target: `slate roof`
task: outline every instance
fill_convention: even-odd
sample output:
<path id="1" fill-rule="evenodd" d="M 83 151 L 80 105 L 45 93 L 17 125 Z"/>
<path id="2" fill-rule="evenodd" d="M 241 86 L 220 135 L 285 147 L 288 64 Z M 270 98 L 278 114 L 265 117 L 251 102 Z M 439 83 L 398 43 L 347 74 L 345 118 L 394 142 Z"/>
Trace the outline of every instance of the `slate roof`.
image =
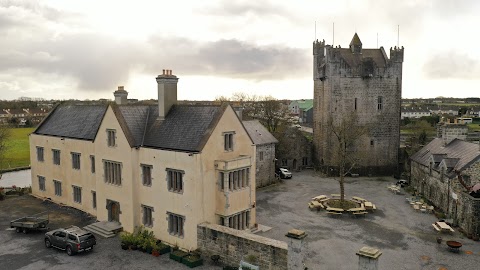
<path id="1" fill-rule="evenodd" d="M 435 138 L 420 150 L 412 155 L 411 159 L 416 162 L 428 167 L 433 154 L 434 159 L 437 160 L 443 155 L 445 164 L 448 166 L 454 166 L 452 170 L 462 171 L 472 163 L 480 159 L 480 152 L 479 145 L 477 144 L 457 139 L 452 140 L 451 142 L 444 146 L 442 138 Z M 450 177 L 454 176 L 453 172 Z"/>
<path id="2" fill-rule="evenodd" d="M 248 133 L 253 141 L 254 145 L 258 145 L 276 143 L 278 143 L 278 140 L 257 120 L 251 120 L 249 121 L 243 121 L 243 124 Z"/>
<path id="3" fill-rule="evenodd" d="M 58 106 L 50 113 L 33 133 L 37 134 L 87 140 L 94 140 L 107 108 L 107 105 L 69 105 L 67 106 Z"/>
<path id="4" fill-rule="evenodd" d="M 142 146 L 148 147 L 186 151 L 201 151 L 204 145 L 210 136 L 211 133 L 220 119 L 227 105 L 221 106 L 200 106 L 174 105 L 170 110 L 164 120 L 159 120 L 155 117 L 158 115 L 158 106 L 154 108 L 150 107 L 150 115 L 146 130 L 144 141 Z"/>
<path id="5" fill-rule="evenodd" d="M 362 64 L 363 58 L 372 58 L 372 59 L 377 67 L 382 68 L 386 67 L 387 63 L 387 60 L 384 55 L 381 49 L 362 49 L 362 54 L 356 54 L 352 53 L 350 49 L 346 48 L 334 48 L 339 52 L 341 57 L 351 68 L 355 68 Z"/>
<path id="6" fill-rule="evenodd" d="M 228 105 L 216 106 L 173 105 L 164 120 L 158 120 L 158 105 L 121 105 L 111 104 L 112 109 L 131 147 L 148 147 L 162 149 L 192 152 L 197 152 L 201 151 Z M 108 106 L 106 105 L 87 106 L 83 105 L 72 105 L 68 106 L 59 106 L 53 110 L 34 132 L 36 134 L 56 136 L 87 140 L 94 140 Z"/>

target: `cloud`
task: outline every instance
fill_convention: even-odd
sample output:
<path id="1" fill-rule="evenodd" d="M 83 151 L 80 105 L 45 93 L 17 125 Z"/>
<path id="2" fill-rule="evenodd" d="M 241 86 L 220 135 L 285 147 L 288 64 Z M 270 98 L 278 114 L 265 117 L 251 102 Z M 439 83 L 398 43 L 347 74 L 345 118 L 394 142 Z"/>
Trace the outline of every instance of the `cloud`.
<path id="1" fill-rule="evenodd" d="M 423 71 L 424 75 L 428 78 L 435 79 L 479 79 L 478 75 L 480 72 L 480 66 L 479 61 L 480 59 L 476 59 L 466 54 L 464 54 L 454 51 L 447 51 L 445 52 L 439 53 L 432 56 L 427 60 L 423 67 Z"/>
<path id="2" fill-rule="evenodd" d="M 267 16 L 272 15 L 289 16 L 293 15 L 290 13 L 280 5 L 267 1 L 252 1 L 232 0 L 230 1 L 221 1 L 218 5 L 214 5 L 206 7 L 199 9 L 199 12 L 209 15 L 224 16 L 228 17 L 233 16 L 239 16 L 241 17 L 249 15 L 252 16 Z"/>

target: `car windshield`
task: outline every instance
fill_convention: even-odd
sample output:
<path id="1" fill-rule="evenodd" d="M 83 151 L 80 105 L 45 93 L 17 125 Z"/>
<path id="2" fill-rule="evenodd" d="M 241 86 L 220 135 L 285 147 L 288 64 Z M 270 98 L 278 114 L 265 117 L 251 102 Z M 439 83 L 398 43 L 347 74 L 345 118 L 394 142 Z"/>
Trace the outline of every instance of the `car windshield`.
<path id="1" fill-rule="evenodd" d="M 287 169 L 281 168 L 279 169 L 283 172 L 289 172 Z"/>
<path id="2" fill-rule="evenodd" d="M 85 234 L 87 235 L 83 235 L 78 238 L 80 238 L 80 242 L 82 242 L 90 239 L 94 239 L 95 237 L 94 238 L 93 234 Z"/>

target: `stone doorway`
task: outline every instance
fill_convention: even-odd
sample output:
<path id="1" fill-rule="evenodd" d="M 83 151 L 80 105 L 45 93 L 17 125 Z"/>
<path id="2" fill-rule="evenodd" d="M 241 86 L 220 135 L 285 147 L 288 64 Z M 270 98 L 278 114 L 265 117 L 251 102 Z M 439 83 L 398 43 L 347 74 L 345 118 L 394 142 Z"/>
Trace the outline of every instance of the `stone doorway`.
<path id="1" fill-rule="evenodd" d="M 108 211 L 108 221 L 113 222 L 120 222 L 119 219 L 119 215 L 121 214 L 119 202 L 114 201 L 110 200 L 107 200 L 107 207 L 106 207 Z"/>

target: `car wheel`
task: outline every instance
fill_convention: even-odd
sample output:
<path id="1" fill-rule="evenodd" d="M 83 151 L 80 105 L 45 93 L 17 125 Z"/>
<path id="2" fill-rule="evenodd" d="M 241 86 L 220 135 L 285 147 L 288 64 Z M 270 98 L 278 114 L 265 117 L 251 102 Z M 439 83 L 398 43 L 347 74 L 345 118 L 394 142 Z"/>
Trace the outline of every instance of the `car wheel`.
<path id="1" fill-rule="evenodd" d="M 28 230 L 25 228 L 23 228 L 23 233 L 26 234 L 27 234 Z"/>
<path id="2" fill-rule="evenodd" d="M 50 248 L 51 247 L 51 243 L 49 239 L 45 239 L 45 244 L 46 248 Z"/>
<path id="3" fill-rule="evenodd" d="M 67 246 L 66 251 L 67 255 L 72 256 L 73 254 L 73 252 L 70 246 Z"/>
<path id="4" fill-rule="evenodd" d="M 21 232 L 21 228 L 17 227 L 16 228 L 16 232 L 19 233 Z"/>

